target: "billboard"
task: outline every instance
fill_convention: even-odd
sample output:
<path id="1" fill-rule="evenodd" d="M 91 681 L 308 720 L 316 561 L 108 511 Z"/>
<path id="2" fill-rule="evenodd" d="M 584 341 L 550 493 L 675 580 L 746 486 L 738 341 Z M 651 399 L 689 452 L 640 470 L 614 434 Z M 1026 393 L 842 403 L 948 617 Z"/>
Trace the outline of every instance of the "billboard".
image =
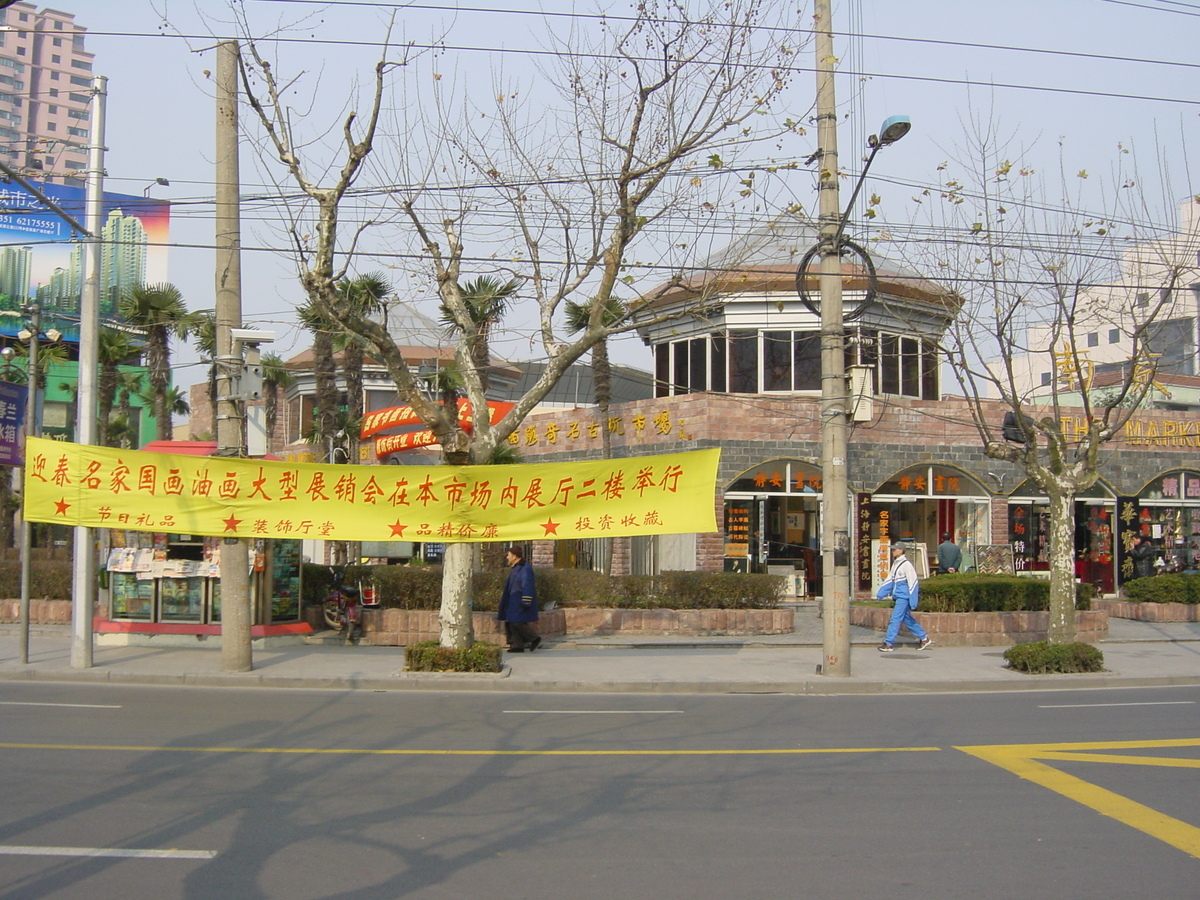
<path id="1" fill-rule="evenodd" d="M 58 329 L 68 341 L 78 341 L 84 246 L 79 232 L 34 194 L 15 182 L 0 183 L 0 310 L 17 311 L 35 300 L 41 306 L 43 330 Z M 166 281 L 169 201 L 122 194 L 104 193 L 101 218 L 100 313 L 101 321 L 117 321 L 120 295 L 131 286 Z M 30 183 L 80 224 L 85 215 L 85 191 L 82 187 L 38 182 Z M 13 337 L 25 326 L 23 317 L 0 316 L 0 335 Z"/>

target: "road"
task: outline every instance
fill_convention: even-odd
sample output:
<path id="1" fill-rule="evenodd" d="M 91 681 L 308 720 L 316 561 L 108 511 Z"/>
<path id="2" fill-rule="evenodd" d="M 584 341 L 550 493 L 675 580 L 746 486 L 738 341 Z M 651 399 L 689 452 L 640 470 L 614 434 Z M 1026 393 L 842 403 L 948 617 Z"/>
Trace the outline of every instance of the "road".
<path id="1" fill-rule="evenodd" d="M 500 898 L 704 900 L 708 898 L 1089 898 L 1196 898 L 1200 861 L 1200 687 L 1131 690 L 839 697 L 336 692 L 0 683 L 0 757 L 5 773 L 0 818 L 0 898 L 252 900 L 256 898 Z"/>

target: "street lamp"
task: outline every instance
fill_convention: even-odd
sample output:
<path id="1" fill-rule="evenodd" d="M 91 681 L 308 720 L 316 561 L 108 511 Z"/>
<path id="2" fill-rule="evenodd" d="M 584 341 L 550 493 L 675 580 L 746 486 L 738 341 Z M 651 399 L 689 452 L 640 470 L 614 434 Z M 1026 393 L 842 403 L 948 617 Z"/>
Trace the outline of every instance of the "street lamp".
<path id="1" fill-rule="evenodd" d="M 144 197 L 149 198 L 151 189 L 156 186 L 170 186 L 170 182 L 168 179 L 161 177 L 157 177 L 144 188 Z"/>
<path id="2" fill-rule="evenodd" d="M 860 316 L 875 295 L 875 270 L 868 253 L 842 236 L 857 196 L 878 150 L 902 138 L 912 126 L 907 117 L 893 115 L 867 143 L 871 150 L 844 213 L 840 208 L 832 36 L 829 0 L 819 0 L 816 18 L 818 153 L 820 160 L 819 197 L 820 240 L 801 262 L 796 275 L 797 292 L 807 307 L 815 312 L 804 286 L 809 261 L 819 255 L 821 362 L 822 577 L 823 659 L 820 671 L 829 676 L 850 676 L 849 606 L 852 593 L 850 558 L 847 445 L 849 395 L 845 367 L 845 319 L 843 311 L 842 255 L 848 248 L 862 257 L 868 278 L 867 295 L 850 318 Z"/>

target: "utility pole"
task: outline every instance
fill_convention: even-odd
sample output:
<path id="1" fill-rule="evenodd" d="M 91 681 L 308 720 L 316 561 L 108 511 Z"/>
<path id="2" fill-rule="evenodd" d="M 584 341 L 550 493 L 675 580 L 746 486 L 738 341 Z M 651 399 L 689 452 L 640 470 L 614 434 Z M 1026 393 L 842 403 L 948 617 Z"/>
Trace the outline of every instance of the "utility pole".
<path id="1" fill-rule="evenodd" d="M 848 388 L 845 371 L 841 249 L 840 240 L 842 217 L 840 206 L 835 89 L 835 63 L 830 0 L 816 0 L 814 9 L 819 167 L 819 215 L 821 248 L 819 273 L 821 346 L 821 433 L 822 511 L 821 525 L 823 606 L 823 674 L 846 677 L 851 674 L 850 661 L 849 607 L 851 587 L 847 452 Z"/>
<path id="2" fill-rule="evenodd" d="M 30 336 L 28 345 L 27 388 L 25 418 L 25 433 L 27 437 L 40 437 L 40 418 L 37 412 L 37 401 L 40 371 L 38 363 L 41 322 L 41 306 L 36 302 L 28 307 Z M 23 507 L 20 541 L 21 554 L 20 565 L 19 640 L 19 662 L 23 665 L 29 663 L 31 587 L 32 525 L 24 515 Z M 27 456 L 24 464 L 29 465 Z"/>
<path id="3" fill-rule="evenodd" d="M 238 121 L 238 70 L 239 48 L 236 41 L 221 41 L 217 46 L 216 79 L 216 188 L 215 347 L 218 372 L 217 399 L 217 457 L 245 457 L 242 406 L 235 397 L 235 387 L 240 381 L 242 358 L 231 332 L 241 327 L 239 130 Z M 246 539 L 225 536 L 220 551 L 222 669 L 231 672 L 247 672 L 253 669 L 250 627 L 249 548 Z"/>
<path id="4" fill-rule="evenodd" d="M 86 183 L 84 225 L 87 231 L 84 258 L 84 276 L 81 293 L 76 425 L 75 442 L 81 445 L 94 445 L 96 439 L 99 385 L 99 312 L 106 111 L 107 77 L 95 76 L 92 85 L 91 136 Z M 93 664 L 93 611 L 96 586 L 96 549 L 93 529 L 76 525 L 73 537 L 72 624 L 71 665 L 75 668 L 90 668 Z"/>

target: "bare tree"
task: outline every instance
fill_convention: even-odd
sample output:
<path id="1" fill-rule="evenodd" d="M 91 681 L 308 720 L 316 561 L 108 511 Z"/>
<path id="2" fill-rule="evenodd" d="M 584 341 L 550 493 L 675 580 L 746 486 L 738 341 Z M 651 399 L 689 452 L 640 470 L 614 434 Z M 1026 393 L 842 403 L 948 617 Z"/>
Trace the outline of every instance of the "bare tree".
<path id="1" fill-rule="evenodd" d="M 908 245 L 908 256 L 956 290 L 964 305 L 943 340 L 987 457 L 1013 463 L 1046 494 L 1049 502 L 1050 641 L 1070 642 L 1075 636 L 1075 497 L 1098 482 L 1105 449 L 1154 388 L 1159 362 L 1154 340 L 1157 326 L 1170 316 L 1188 314 L 1176 289 L 1195 280 L 1200 234 L 1200 207 L 1185 208 L 1185 233 L 1153 224 L 1163 213 L 1154 213 L 1123 147 L 1114 166 L 1111 189 L 1096 191 L 1085 169 L 1069 175 L 1066 165 L 1048 179 L 1016 157 L 1016 151 L 987 128 L 976 127 L 959 162 L 942 165 L 941 188 L 917 198 L 928 215 L 926 235 Z M 1108 205 L 1107 214 L 1084 213 L 1085 183 L 1093 205 Z M 1106 335 L 1103 358 L 1089 348 L 1101 332 Z M 1108 389 L 1093 390 L 1101 373 Z"/>
<path id="2" fill-rule="evenodd" d="M 485 103 L 459 102 L 431 56 L 415 90 L 433 90 L 384 105 L 388 80 L 413 58 L 377 63 L 368 113 L 345 116 L 337 162 L 307 158 L 318 150 L 295 130 L 298 118 L 284 100 L 294 84 L 281 78 L 253 41 L 246 41 L 243 82 L 270 156 L 280 162 L 309 205 L 287 225 L 308 304 L 322 319 L 354 335 L 387 370 L 399 393 L 438 437 L 447 464 L 486 462 L 564 373 L 598 342 L 653 318 L 653 298 L 637 288 L 638 275 L 648 273 L 660 284 L 665 261 L 692 257 L 695 233 L 711 226 L 712 211 L 731 200 L 738 186 L 713 158 L 734 159 L 739 148 L 795 128 L 764 115 L 783 90 L 794 53 L 795 23 L 781 10 L 778 30 L 766 18 L 771 6 L 752 0 L 710 3 L 698 14 L 691 4 L 641 3 L 630 18 L 590 22 L 591 41 L 575 33 L 554 48 L 554 70 L 540 73 L 529 93 L 497 76 Z M 532 300 L 522 311 L 533 320 L 527 340 L 547 359 L 542 376 L 496 426 L 479 415 L 470 434 L 461 428 L 455 410 L 425 396 L 398 343 L 381 320 L 347 304 L 337 286 L 365 241 L 364 229 L 387 222 L 388 248 L 408 249 L 455 330 L 455 365 L 473 409 L 485 409 L 486 371 L 471 350 L 498 339 L 491 321 L 477 317 L 464 286 L 467 274 L 519 279 Z M 441 643 L 462 648 L 473 641 L 470 614 L 471 546 L 451 544 L 445 556 Z M 395 181 L 377 190 L 387 203 L 365 213 L 342 233 L 344 202 L 377 145 L 393 151 L 379 129 L 385 107 L 411 119 L 394 125 L 395 150 L 378 172 Z M 586 304 L 591 311 L 574 336 L 568 336 L 563 305 L 571 299 Z M 510 336 L 520 333 L 507 319 L 502 329 Z M 611 318 L 614 299 L 623 313 Z"/>

